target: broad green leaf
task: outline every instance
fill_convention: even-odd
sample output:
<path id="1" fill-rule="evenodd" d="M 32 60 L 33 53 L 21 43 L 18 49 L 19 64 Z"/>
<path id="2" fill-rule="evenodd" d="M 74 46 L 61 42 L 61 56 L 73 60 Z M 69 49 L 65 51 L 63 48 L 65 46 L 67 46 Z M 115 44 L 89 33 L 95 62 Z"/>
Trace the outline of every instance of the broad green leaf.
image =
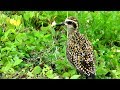
<path id="1" fill-rule="evenodd" d="M 42 71 L 40 67 L 38 66 L 34 67 L 34 69 L 32 71 L 33 74 L 36 75 L 40 73 Z"/>
<path id="2" fill-rule="evenodd" d="M 8 40 L 8 36 L 11 31 L 9 30 L 7 31 L 6 31 L 4 35 L 1 37 L 1 41 L 4 41 Z"/>
<path id="3" fill-rule="evenodd" d="M 27 12 L 23 14 L 24 19 L 28 21 L 30 17 L 30 14 Z"/>
<path id="4" fill-rule="evenodd" d="M 74 75 L 69 79 L 78 79 L 80 76 L 81 75 Z"/>
<path id="5" fill-rule="evenodd" d="M 35 14 L 35 12 L 29 12 L 30 16 L 31 19 Z"/>
<path id="6" fill-rule="evenodd" d="M 75 74 L 77 72 L 74 70 L 70 70 L 69 72 L 71 76 Z"/>
<path id="7" fill-rule="evenodd" d="M 47 77 L 51 79 L 54 78 L 54 75 L 52 70 L 48 70 L 50 71 L 46 72 Z"/>
<path id="8" fill-rule="evenodd" d="M 67 38 L 67 36 L 63 34 L 63 35 L 60 36 L 62 37 L 61 40 L 66 40 Z"/>
<path id="9" fill-rule="evenodd" d="M 14 62 L 13 66 L 19 65 L 22 61 L 23 60 L 19 59 L 19 57 L 15 56 L 14 58 Z"/>
<path id="10" fill-rule="evenodd" d="M 37 37 L 43 37 L 44 35 L 44 34 L 38 31 L 34 31 L 34 35 Z"/>
<path id="11" fill-rule="evenodd" d="M 31 15 L 27 12 L 25 13 L 23 14 L 25 15 L 23 15 L 26 20 L 29 20 L 30 16 Z"/>
<path id="12" fill-rule="evenodd" d="M 99 75 L 103 75 L 107 74 L 108 70 L 103 68 L 98 68 L 96 71 L 97 74 Z"/>
<path id="13" fill-rule="evenodd" d="M 7 65 L 2 67 L 1 71 L 5 73 L 8 72 L 9 69 L 12 68 L 12 63 L 8 62 L 7 61 Z"/>
<path id="14" fill-rule="evenodd" d="M 110 71 L 115 74 L 117 71 L 115 70 Z"/>
<path id="15" fill-rule="evenodd" d="M 70 73 L 66 72 L 61 76 L 66 77 L 70 77 Z"/>

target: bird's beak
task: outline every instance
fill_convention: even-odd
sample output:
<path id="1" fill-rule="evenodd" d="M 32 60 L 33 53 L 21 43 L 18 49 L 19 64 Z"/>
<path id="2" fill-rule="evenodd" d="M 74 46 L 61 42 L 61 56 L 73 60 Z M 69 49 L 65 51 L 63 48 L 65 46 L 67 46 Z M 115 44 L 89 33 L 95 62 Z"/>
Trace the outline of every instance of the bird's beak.
<path id="1" fill-rule="evenodd" d="M 61 26 L 65 25 L 65 22 L 61 22 L 61 23 L 55 25 L 57 26 Z"/>

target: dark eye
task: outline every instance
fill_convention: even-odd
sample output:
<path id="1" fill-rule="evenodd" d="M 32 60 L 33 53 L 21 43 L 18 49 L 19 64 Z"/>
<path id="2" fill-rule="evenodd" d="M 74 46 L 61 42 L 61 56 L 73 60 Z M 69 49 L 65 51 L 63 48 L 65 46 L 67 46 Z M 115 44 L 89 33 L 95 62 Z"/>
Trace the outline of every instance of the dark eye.
<path id="1" fill-rule="evenodd" d="M 72 22 L 70 21 L 65 22 L 68 24 L 72 24 Z"/>

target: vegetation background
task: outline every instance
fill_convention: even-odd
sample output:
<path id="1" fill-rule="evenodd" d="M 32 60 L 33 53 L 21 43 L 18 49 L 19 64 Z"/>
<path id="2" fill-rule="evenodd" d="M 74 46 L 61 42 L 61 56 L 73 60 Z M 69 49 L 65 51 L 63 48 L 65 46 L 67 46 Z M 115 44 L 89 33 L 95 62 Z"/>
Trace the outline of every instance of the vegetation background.
<path id="1" fill-rule="evenodd" d="M 79 20 L 80 26 L 79 31 L 83 34 L 91 41 L 94 48 L 94 51 L 96 59 L 96 78 L 99 79 L 115 79 L 120 78 L 120 12 L 118 11 L 97 11 L 93 12 L 87 11 L 0 11 L 0 40 L 1 38 L 0 47 L 1 52 L 0 55 L 0 77 L 1 79 L 12 78 L 16 79 L 18 78 L 22 79 L 27 78 L 27 79 L 32 78 L 36 78 L 43 79 L 47 78 L 52 79 L 76 79 L 81 78 L 79 73 L 78 75 L 75 68 L 70 64 L 66 57 L 66 48 L 67 32 L 65 28 L 66 27 L 53 27 L 51 26 L 54 21 L 57 23 L 63 22 L 65 18 L 69 16 L 73 16 L 77 18 Z"/>

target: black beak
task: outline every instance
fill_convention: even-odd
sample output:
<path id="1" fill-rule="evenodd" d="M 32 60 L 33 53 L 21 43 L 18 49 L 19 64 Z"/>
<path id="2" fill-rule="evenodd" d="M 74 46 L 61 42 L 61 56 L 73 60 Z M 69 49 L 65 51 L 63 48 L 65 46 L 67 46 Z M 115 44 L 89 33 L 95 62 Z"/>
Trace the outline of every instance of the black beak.
<path id="1" fill-rule="evenodd" d="M 66 24 L 63 22 L 60 23 L 55 25 L 58 26 L 62 26 Z"/>

